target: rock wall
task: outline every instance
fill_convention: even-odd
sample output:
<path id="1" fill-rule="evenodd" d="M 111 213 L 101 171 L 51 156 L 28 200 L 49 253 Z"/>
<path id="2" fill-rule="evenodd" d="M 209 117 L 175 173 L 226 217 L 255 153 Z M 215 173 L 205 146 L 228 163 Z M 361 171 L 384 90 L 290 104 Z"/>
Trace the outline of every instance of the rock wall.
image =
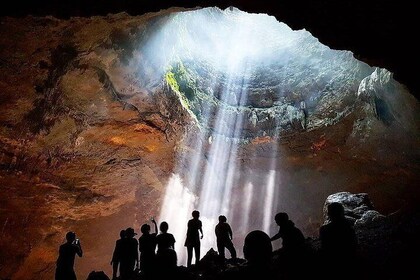
<path id="1" fill-rule="evenodd" d="M 141 56 L 133 46 L 148 40 L 147 28 L 159 28 L 177 8 L 153 14 L 131 16 L 124 14 L 62 20 L 50 17 L 1 18 L 0 35 L 0 182 L 1 227 L 0 278 L 27 279 L 52 279 L 58 247 L 68 230 L 75 229 L 85 249 L 85 257 L 78 259 L 76 265 L 79 278 L 83 279 L 92 269 L 110 271 L 109 260 L 120 229 L 132 226 L 138 231 L 140 225 L 159 212 L 166 184 L 177 163 L 179 152 L 186 154 L 197 152 L 195 144 L 184 138 L 186 132 L 199 130 L 196 120 L 182 103 L 182 97 L 165 78 L 157 79 L 152 67 L 139 67 L 135 62 Z M 378 69 L 360 85 L 359 91 L 353 83 L 345 93 L 355 107 L 347 113 L 342 98 L 330 99 L 334 92 L 328 92 L 316 108 L 326 122 L 319 125 L 314 121 L 310 129 L 302 129 L 302 114 L 295 103 L 272 108 L 275 102 L 266 90 L 263 100 L 257 97 L 262 91 L 259 84 L 255 84 L 247 104 L 256 108 L 243 110 L 252 139 L 241 144 L 236 161 L 244 163 L 241 171 L 251 177 L 255 186 L 263 185 L 268 171 L 273 168 L 282 174 L 276 210 L 287 210 L 306 233 L 313 233 L 322 221 L 322 204 L 328 194 L 341 190 L 367 191 L 381 211 L 391 212 L 408 203 L 418 203 L 418 104 L 405 92 L 404 102 L 399 106 L 392 94 L 400 91 L 400 85 L 390 80 L 390 73 Z M 286 127 L 296 128 L 279 140 L 253 132 L 255 112 L 263 127 L 265 117 L 273 115 L 274 120 L 285 116 Z M 333 109 L 330 117 L 330 100 L 334 100 L 343 114 L 337 117 Z M 211 141 L 203 137 L 203 146 L 207 147 Z M 201 167 L 209 155 L 205 151 Z M 277 165 L 273 167 L 271 161 L 277 159 Z M 291 102 L 293 94 L 285 95 Z"/>

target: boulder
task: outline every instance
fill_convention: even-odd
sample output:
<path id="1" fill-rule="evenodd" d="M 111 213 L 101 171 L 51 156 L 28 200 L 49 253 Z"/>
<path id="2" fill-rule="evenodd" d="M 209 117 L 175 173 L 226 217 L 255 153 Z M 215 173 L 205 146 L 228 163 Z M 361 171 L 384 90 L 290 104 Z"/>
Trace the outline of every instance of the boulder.
<path id="1" fill-rule="evenodd" d="M 327 209 L 330 204 L 334 202 L 338 202 L 342 204 L 344 208 L 346 218 L 354 223 L 358 220 L 362 218 L 364 214 L 368 212 L 369 210 L 373 210 L 373 205 L 369 198 L 368 193 L 362 193 L 354 194 L 347 192 L 341 192 L 333 194 L 328 196 L 324 204 L 323 210 L 324 224 L 329 222 L 328 218 Z"/>

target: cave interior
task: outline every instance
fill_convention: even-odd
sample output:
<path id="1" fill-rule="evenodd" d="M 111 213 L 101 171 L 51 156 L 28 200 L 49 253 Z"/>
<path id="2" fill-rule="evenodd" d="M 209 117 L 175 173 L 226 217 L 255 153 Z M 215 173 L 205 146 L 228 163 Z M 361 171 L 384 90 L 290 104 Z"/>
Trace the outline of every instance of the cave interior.
<path id="1" fill-rule="evenodd" d="M 250 230 L 261 229 L 271 236 L 278 230 L 273 217 L 278 212 L 287 212 L 298 228 L 316 245 L 319 227 L 324 223 L 326 204 L 337 199 L 345 205 L 346 214 L 356 228 L 364 256 L 372 265 L 370 273 L 379 278 L 399 279 L 401 269 L 412 274 L 412 261 L 406 257 L 420 247 L 416 237 L 420 231 L 419 198 L 419 121 L 418 84 L 413 69 L 414 46 L 406 35 L 413 27 L 407 14 L 409 7 L 395 1 L 282 1 L 278 4 L 256 3 L 252 1 L 175 1 L 169 5 L 163 1 L 145 1 L 142 5 L 127 1 L 63 1 L 59 4 L 46 0 L 23 6 L 17 0 L 1 13 L 0 40 L 0 144 L 1 232 L 0 279 L 50 279 L 54 273 L 58 247 L 67 231 L 74 230 L 83 242 L 85 256 L 76 261 L 77 277 L 84 280 L 91 270 L 101 270 L 111 275 L 109 260 L 120 230 L 132 226 L 140 236 L 140 227 L 152 217 L 169 223 L 169 231 L 175 235 L 179 265 L 185 265 L 186 255 L 184 244 L 187 223 L 194 208 L 200 211 L 206 238 L 202 240 L 202 255 L 216 246 L 214 231 L 218 215 L 226 215 L 235 235 L 234 244 L 241 259 L 243 240 Z M 273 247 L 281 247 L 281 241 L 275 241 Z"/>

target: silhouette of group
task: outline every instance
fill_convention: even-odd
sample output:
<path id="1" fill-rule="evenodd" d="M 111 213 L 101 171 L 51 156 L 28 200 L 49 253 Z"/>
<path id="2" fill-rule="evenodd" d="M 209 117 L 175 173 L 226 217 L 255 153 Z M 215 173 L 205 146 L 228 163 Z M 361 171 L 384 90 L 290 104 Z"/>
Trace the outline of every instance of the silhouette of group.
<path id="1" fill-rule="evenodd" d="M 306 262 L 309 253 L 305 237 L 290 219 L 287 213 L 281 212 L 276 214 L 274 219 L 280 230 L 270 238 L 265 232 L 258 230 L 251 231 L 244 240 L 243 253 L 247 262 L 238 269 L 230 271 L 229 267 L 220 274 L 220 279 L 245 279 L 261 277 L 265 279 L 306 279 L 305 271 L 302 267 L 308 267 Z M 175 237 L 168 232 L 169 226 L 164 220 L 159 227 L 153 217 L 151 221 L 155 227 L 152 234 L 150 225 L 146 223 L 141 226 L 141 235 L 137 241 L 135 231 L 131 227 L 120 231 L 120 239 L 116 240 L 111 262 L 113 270 L 112 279 L 128 280 L 135 279 L 136 275 L 141 275 L 141 279 L 149 279 L 154 278 L 165 279 L 179 275 L 180 271 L 177 265 L 177 254 L 175 250 Z M 339 203 L 331 203 L 328 208 L 329 223 L 320 227 L 321 255 L 322 259 L 332 265 L 332 270 L 337 272 L 342 268 L 343 259 L 347 263 L 356 255 L 357 240 L 353 227 L 345 218 L 343 206 Z M 75 280 L 74 266 L 75 254 L 82 258 L 82 248 L 74 232 L 69 232 L 66 236 L 67 242 L 60 247 L 55 280 Z M 200 241 L 203 237 L 202 224 L 199 211 L 193 210 L 192 216 L 187 225 L 187 232 L 184 245 L 187 250 L 187 270 L 192 267 L 193 252 L 195 255 L 195 268 L 200 263 Z M 229 251 L 233 263 L 237 260 L 237 253 L 232 241 L 233 237 L 233 232 L 224 215 L 219 215 L 217 224 L 214 229 L 219 260 L 223 265 L 226 261 L 225 254 L 225 248 Z M 282 239 L 282 247 L 274 251 L 271 242 L 278 239 Z"/>

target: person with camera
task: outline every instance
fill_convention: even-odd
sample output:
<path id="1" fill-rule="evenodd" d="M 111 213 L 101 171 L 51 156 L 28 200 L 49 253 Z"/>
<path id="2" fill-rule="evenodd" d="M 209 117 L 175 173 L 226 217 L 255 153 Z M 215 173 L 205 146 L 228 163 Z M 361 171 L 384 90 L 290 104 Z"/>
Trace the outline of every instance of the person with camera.
<path id="1" fill-rule="evenodd" d="M 62 244 L 59 249 L 59 255 L 56 264 L 55 280 L 77 280 L 77 278 L 74 269 L 74 264 L 76 253 L 80 257 L 82 257 L 83 253 L 81 245 L 79 239 L 76 238 L 76 234 L 71 231 L 66 233 L 66 243 Z"/>

